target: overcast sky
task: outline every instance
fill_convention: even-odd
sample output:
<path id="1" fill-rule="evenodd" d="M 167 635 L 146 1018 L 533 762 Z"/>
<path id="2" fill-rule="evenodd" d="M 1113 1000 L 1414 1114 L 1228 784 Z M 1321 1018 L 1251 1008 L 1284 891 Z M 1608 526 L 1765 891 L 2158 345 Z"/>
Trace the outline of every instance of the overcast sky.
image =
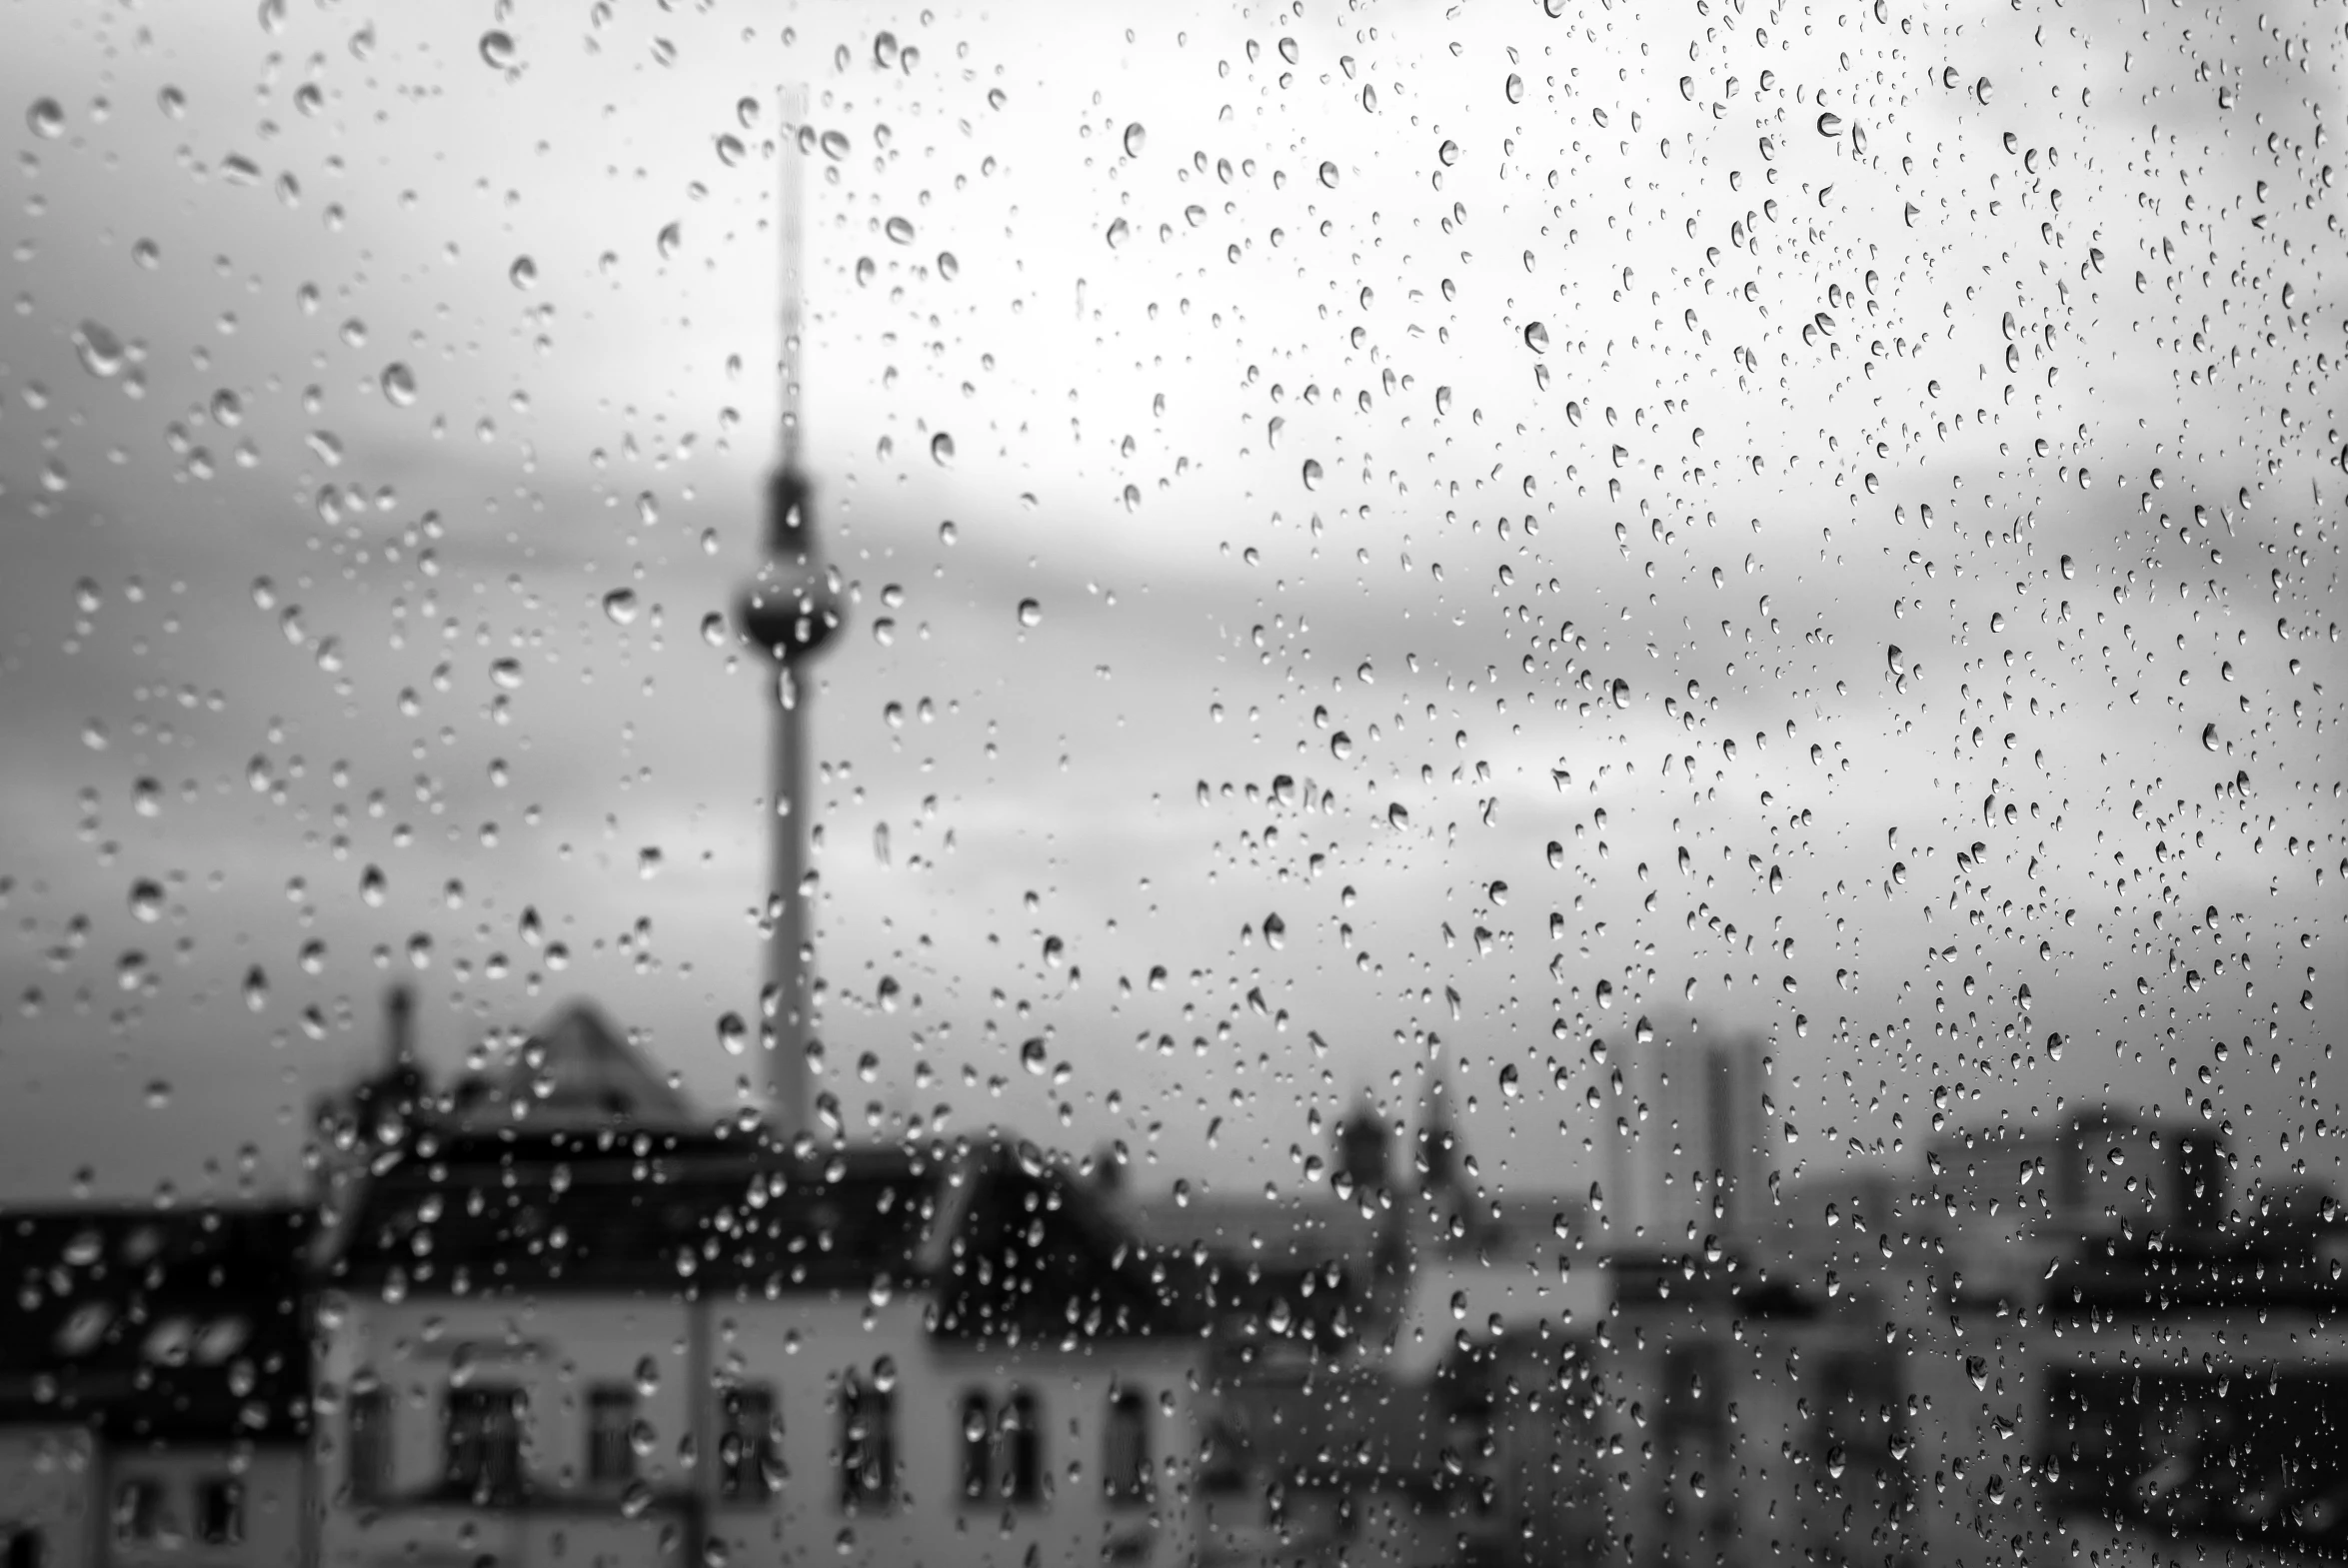
<path id="1" fill-rule="evenodd" d="M 715 1111 L 738 1104 L 756 1064 L 723 1049 L 716 1019 L 756 1002 L 769 679 L 706 625 L 753 565 L 777 415 L 776 89 L 813 84 L 807 423 L 824 530 L 854 607 L 814 695 L 826 1086 L 850 1111 L 1134 1149 L 1145 1183 L 1283 1188 L 1361 1090 L 1410 1115 L 1439 1059 L 1487 1179 L 1578 1189 L 1617 1113 L 1589 1045 L 1696 1021 L 1766 1048 L 1782 1167 L 1915 1159 L 1935 1104 L 1968 1126 L 2106 1100 L 2232 1121 L 2245 1150 L 2332 1176 L 2341 985 L 2340 686 L 2340 25 L 2325 7 L 1833 3 L 1100 6 L 113 4 L 2 0 L 8 316 L 0 327 L 0 748 L 5 1193 L 198 1191 L 296 1182 L 307 1101 L 378 1052 L 382 987 L 411 977 L 436 1067 L 593 996 Z"/>

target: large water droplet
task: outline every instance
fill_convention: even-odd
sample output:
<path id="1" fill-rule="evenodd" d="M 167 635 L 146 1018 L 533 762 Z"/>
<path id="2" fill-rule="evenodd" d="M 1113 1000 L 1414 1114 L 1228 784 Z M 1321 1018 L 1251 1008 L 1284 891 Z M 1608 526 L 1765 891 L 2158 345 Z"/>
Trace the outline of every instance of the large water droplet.
<path id="1" fill-rule="evenodd" d="M 78 358 L 87 372 L 101 379 L 110 379 L 120 372 L 126 360 L 124 348 L 110 330 L 95 321 L 84 321 L 73 332 L 72 341 Z"/>
<path id="2" fill-rule="evenodd" d="M 27 112 L 27 124 L 35 135 L 44 139 L 53 139 L 62 135 L 65 125 L 64 111 L 55 99 L 44 97 L 33 102 Z"/>
<path id="3" fill-rule="evenodd" d="M 1041 607 L 1038 601 L 1031 598 L 1020 601 L 1017 613 L 1019 624 L 1024 628 L 1036 628 L 1041 622 Z"/>
<path id="4" fill-rule="evenodd" d="M 1317 489 L 1323 475 L 1322 465 L 1316 460 L 1307 458 L 1302 465 L 1301 470 L 1302 483 L 1308 491 Z"/>
<path id="5" fill-rule="evenodd" d="M 952 466 L 956 453 L 955 444 L 951 435 L 943 431 L 933 436 L 931 444 L 931 454 L 935 463 L 942 468 Z"/>
<path id="6" fill-rule="evenodd" d="M 730 1055 L 742 1055 L 747 1048 L 748 1030 L 745 1020 L 739 1012 L 727 1011 L 717 1021 L 717 1035 L 722 1048 Z"/>
<path id="7" fill-rule="evenodd" d="M 1323 186 L 1330 189 L 1336 188 L 1339 180 L 1338 166 L 1332 161 L 1323 161 L 1318 168 L 1318 179 Z"/>
<path id="8" fill-rule="evenodd" d="M 527 290 L 535 286 L 539 276 L 537 264 L 529 255 L 522 255 L 513 260 L 508 273 L 509 281 L 515 288 Z"/>
<path id="9" fill-rule="evenodd" d="M 511 68 L 516 57 L 516 45 L 511 35 L 501 30 L 485 31 L 479 41 L 479 54 L 483 62 L 494 69 L 503 71 Z"/>
<path id="10" fill-rule="evenodd" d="M 640 605 L 637 594 L 631 589 L 622 588 L 607 593 L 602 600 L 603 614 L 616 625 L 625 626 L 632 624 L 638 617 Z"/>
<path id="11" fill-rule="evenodd" d="M 1521 103 L 1524 93 L 1524 85 L 1521 76 L 1511 72 L 1505 80 L 1504 91 L 1507 101 L 1512 104 Z"/>
<path id="12" fill-rule="evenodd" d="M 659 231 L 656 242 L 657 253 L 664 259 L 672 258 L 682 246 L 681 223 L 672 221 Z"/>
<path id="13" fill-rule="evenodd" d="M 489 670 L 491 681 L 503 691 L 516 691 L 524 684 L 523 668 L 517 659 L 508 658 L 494 661 Z"/>
<path id="14" fill-rule="evenodd" d="M 417 397 L 416 381 L 412 370 L 403 362 L 395 362 L 385 368 L 380 377 L 380 385 L 386 399 L 396 407 L 405 408 L 413 405 Z"/>
<path id="15" fill-rule="evenodd" d="M 1136 122 L 1128 125 L 1124 131 L 1123 142 L 1125 151 L 1129 157 L 1139 157 L 1145 149 L 1147 134 L 1143 124 Z"/>
<path id="16" fill-rule="evenodd" d="M 907 219 L 901 216 L 893 216 L 886 222 L 885 231 L 889 239 L 896 243 L 903 245 L 912 243 L 916 236 L 915 226 Z"/>
<path id="17" fill-rule="evenodd" d="M 1130 228 L 1126 220 L 1121 217 L 1113 221 L 1106 232 L 1106 241 L 1112 249 L 1120 248 L 1130 235 Z"/>
<path id="18" fill-rule="evenodd" d="M 1523 339 L 1528 348 L 1537 353 L 1545 353 L 1549 345 L 1549 336 L 1544 324 L 1536 321 L 1528 325 L 1523 332 Z"/>
<path id="19" fill-rule="evenodd" d="M 1843 128 L 1843 122 L 1840 116 L 1831 112 L 1823 112 L 1817 116 L 1816 129 L 1821 136 L 1835 137 L 1840 135 Z"/>
<path id="20" fill-rule="evenodd" d="M 133 883 L 129 896 L 130 909 L 134 916 L 143 922 L 152 922 L 160 918 L 164 910 L 165 894 L 160 884 L 151 879 L 141 878 Z"/>

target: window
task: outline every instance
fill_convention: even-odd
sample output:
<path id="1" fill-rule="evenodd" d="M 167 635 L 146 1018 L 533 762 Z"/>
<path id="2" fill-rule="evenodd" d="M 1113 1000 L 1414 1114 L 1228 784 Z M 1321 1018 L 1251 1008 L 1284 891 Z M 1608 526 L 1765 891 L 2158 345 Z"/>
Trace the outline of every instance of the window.
<path id="1" fill-rule="evenodd" d="M 1037 1399 L 1025 1389 L 1015 1389 L 1006 1403 L 1002 1415 L 1000 1440 L 1003 1498 L 1018 1505 L 1035 1505 L 1043 1502 L 1043 1446 L 1042 1417 Z"/>
<path id="2" fill-rule="evenodd" d="M 967 1501 L 985 1501 L 992 1492 L 994 1434 L 993 1404 L 984 1390 L 972 1390 L 963 1397 L 960 1410 L 961 1496 Z"/>
<path id="3" fill-rule="evenodd" d="M 380 1501 L 389 1491 L 392 1459 L 391 1406 L 387 1393 L 378 1385 L 355 1389 L 349 1404 L 347 1426 L 349 1485 L 353 1501 L 363 1505 Z"/>
<path id="4" fill-rule="evenodd" d="M 199 1540 L 205 1545 L 230 1546 L 242 1544 L 245 1538 L 246 1494 L 243 1482 L 227 1476 L 207 1480 L 200 1484 L 197 1496 L 197 1531 Z"/>
<path id="5" fill-rule="evenodd" d="M 624 1386 L 608 1385 L 592 1388 L 588 1396 L 586 1474 L 590 1487 L 624 1486 L 636 1478 L 637 1469 L 634 1439 L 638 1401 L 633 1390 Z"/>
<path id="6" fill-rule="evenodd" d="M 1145 1393 L 1135 1388 L 1120 1388 L 1111 1395 L 1104 1437 L 1104 1478 L 1107 1495 L 1113 1504 L 1134 1505 L 1148 1502 L 1154 1494 L 1149 1408 Z"/>
<path id="7" fill-rule="evenodd" d="M 783 1473 L 781 1420 L 774 1390 L 763 1385 L 722 1388 L 719 1399 L 719 1494 L 728 1503 L 756 1503 L 772 1497 L 779 1488 Z"/>
<path id="8" fill-rule="evenodd" d="M 38 1527 L 12 1526 L 0 1531 L 6 1538 L 4 1559 L 0 1559 L 0 1568 L 47 1568 L 46 1533 Z"/>
<path id="9" fill-rule="evenodd" d="M 456 1498 L 488 1506 L 511 1506 L 521 1501 L 525 1483 L 522 1452 L 522 1426 L 527 1404 L 522 1390 L 507 1385 L 478 1385 L 449 1389 L 445 1410 L 445 1489 Z"/>
<path id="10" fill-rule="evenodd" d="M 143 1543 L 155 1541 L 163 1532 L 163 1514 L 164 1496 L 160 1482 L 150 1478 L 127 1478 L 116 1484 L 114 1504 L 114 1533 L 118 1542 Z"/>
<path id="11" fill-rule="evenodd" d="M 843 1507 L 851 1511 L 885 1511 L 893 1506 L 896 1487 L 895 1403 L 893 1390 L 853 1369 L 844 1376 L 840 1396 L 841 1431 L 840 1454 Z"/>

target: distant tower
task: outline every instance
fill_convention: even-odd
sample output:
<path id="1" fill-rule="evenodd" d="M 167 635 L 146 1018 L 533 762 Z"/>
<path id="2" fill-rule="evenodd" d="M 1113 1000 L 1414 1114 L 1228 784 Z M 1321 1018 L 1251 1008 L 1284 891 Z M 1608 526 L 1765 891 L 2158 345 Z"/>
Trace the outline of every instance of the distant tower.
<path id="1" fill-rule="evenodd" d="M 777 1137 L 789 1141 L 807 1128 L 810 1110 L 807 1046 L 812 1019 L 811 954 L 805 881 L 809 805 L 804 671 L 841 624 L 841 601 L 822 561 L 812 514 L 812 490 L 802 462 L 802 161 L 797 136 L 807 108 L 804 89 L 785 94 L 778 152 L 781 165 L 782 325 L 780 456 L 768 491 L 765 560 L 742 594 L 739 617 L 742 634 L 775 662 L 769 826 L 772 862 L 768 901 L 770 929 L 760 1033 L 767 1065 L 769 1115 Z"/>

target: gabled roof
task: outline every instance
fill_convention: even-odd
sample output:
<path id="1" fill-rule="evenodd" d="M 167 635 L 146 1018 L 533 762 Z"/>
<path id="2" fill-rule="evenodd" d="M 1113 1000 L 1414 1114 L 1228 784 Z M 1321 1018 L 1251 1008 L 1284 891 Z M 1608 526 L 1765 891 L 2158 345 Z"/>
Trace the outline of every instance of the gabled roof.
<path id="1" fill-rule="evenodd" d="M 114 1441 L 253 1442 L 296 1441 L 307 1428 L 309 1369 L 301 1270 L 309 1216 L 289 1206 L 184 1211 L 82 1208 L 0 1210 L 0 1423 L 90 1423 Z"/>
<path id="2" fill-rule="evenodd" d="M 459 1127 L 485 1129 L 503 1125 L 525 1125 L 545 1129 L 585 1129 L 609 1127 L 663 1131 L 686 1130 L 704 1123 L 687 1097 L 634 1048 L 593 1003 L 581 999 L 564 1006 L 501 1068 L 459 1082 L 449 1111 Z"/>
<path id="3" fill-rule="evenodd" d="M 333 1274 L 339 1287 L 374 1293 L 394 1284 L 410 1295 L 568 1292 L 641 1296 L 870 1292 L 877 1284 L 935 1291 L 940 1337 L 987 1345 L 1054 1344 L 1195 1332 L 1194 1292 L 1153 1260 L 1086 1185 L 1040 1152 L 1003 1143 L 858 1146 L 791 1155 L 759 1133 L 513 1132 L 421 1140 L 411 1156 L 372 1182 Z"/>

